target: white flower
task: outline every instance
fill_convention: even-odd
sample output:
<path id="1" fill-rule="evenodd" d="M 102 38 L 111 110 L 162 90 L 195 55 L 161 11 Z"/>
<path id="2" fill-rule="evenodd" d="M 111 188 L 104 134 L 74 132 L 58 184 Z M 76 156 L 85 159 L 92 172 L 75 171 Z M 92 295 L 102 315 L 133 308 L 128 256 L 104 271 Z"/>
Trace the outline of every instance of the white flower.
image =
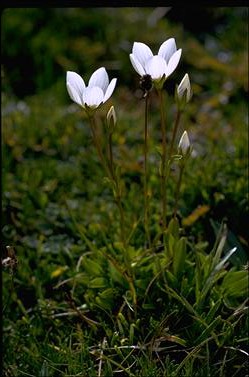
<path id="1" fill-rule="evenodd" d="M 179 85 L 179 87 L 177 84 L 177 96 L 179 101 L 185 103 L 185 104 L 188 103 L 191 98 L 191 94 L 192 95 L 190 82 L 188 74 L 185 74 L 182 80 Z"/>
<path id="2" fill-rule="evenodd" d="M 185 130 L 182 135 L 179 142 L 178 147 L 181 154 L 182 152 L 182 155 L 186 155 L 190 149 L 190 143 L 187 131 Z"/>
<path id="3" fill-rule="evenodd" d="M 117 79 L 113 78 L 109 84 L 109 80 L 108 75 L 104 67 L 101 67 L 94 72 L 90 78 L 88 85 L 87 87 L 82 77 L 76 73 L 71 71 L 67 71 L 66 84 L 69 95 L 72 100 L 84 108 L 95 109 L 108 100 L 112 94 L 116 84 Z"/>
<path id="4" fill-rule="evenodd" d="M 177 50 L 175 40 L 174 38 L 170 38 L 163 43 L 160 47 L 157 55 L 153 55 L 152 51 L 146 44 L 139 42 L 134 42 L 132 52 L 130 55 L 130 59 L 133 66 L 137 73 L 142 76 L 149 74 L 154 82 L 158 83 L 159 82 L 163 83 L 170 75 L 176 68 L 179 62 L 181 55 L 182 50 L 180 49 Z"/>

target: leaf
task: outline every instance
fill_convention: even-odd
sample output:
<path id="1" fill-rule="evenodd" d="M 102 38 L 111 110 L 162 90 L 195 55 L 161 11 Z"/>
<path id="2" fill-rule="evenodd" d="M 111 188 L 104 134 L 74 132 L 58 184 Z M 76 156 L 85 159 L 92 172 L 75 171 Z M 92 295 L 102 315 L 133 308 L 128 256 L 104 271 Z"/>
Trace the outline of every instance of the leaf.
<path id="1" fill-rule="evenodd" d="M 245 270 L 241 271 L 229 271 L 225 277 L 224 277 L 221 288 L 224 290 L 225 295 L 228 296 L 240 297 L 247 294 L 248 290 L 248 272 Z"/>
<path id="2" fill-rule="evenodd" d="M 212 306 L 208 313 L 205 317 L 205 320 L 208 325 L 213 319 L 216 313 L 220 307 L 222 303 L 222 300 L 220 299 L 216 301 Z"/>
<path id="3" fill-rule="evenodd" d="M 186 257 L 186 239 L 185 237 L 181 237 L 181 239 L 177 241 L 174 248 L 173 261 L 173 269 L 174 275 L 178 277 L 178 275 L 182 272 L 184 265 Z"/>
<path id="4" fill-rule="evenodd" d="M 107 280 L 101 277 L 97 277 L 90 281 L 89 286 L 89 288 L 104 288 L 108 286 L 108 284 Z"/>
<path id="5" fill-rule="evenodd" d="M 103 276 L 104 273 L 102 267 L 98 263 L 94 261 L 89 258 L 85 259 L 84 259 L 82 263 L 86 271 L 89 275 L 98 276 Z"/>
<path id="6" fill-rule="evenodd" d="M 222 275 L 222 272 L 220 275 L 221 270 L 224 266 L 226 262 L 230 257 L 236 250 L 237 248 L 235 247 L 226 254 L 223 258 L 214 268 L 211 272 L 210 275 L 206 281 L 201 293 L 201 300 L 204 300 L 205 297 L 215 283 Z M 225 274 L 228 272 L 224 271 Z"/>
<path id="7" fill-rule="evenodd" d="M 168 237 L 167 236 L 168 240 L 168 248 L 170 257 L 173 257 L 174 252 L 175 242 L 176 242 L 174 237 L 171 233 L 167 235 Z"/>
<path id="8" fill-rule="evenodd" d="M 176 275 L 174 275 L 168 270 L 166 270 L 165 273 L 167 280 L 169 283 L 169 285 L 174 286 L 176 286 L 178 281 L 177 280 L 175 276 Z"/>
<path id="9" fill-rule="evenodd" d="M 108 288 L 103 291 L 104 292 L 99 293 L 97 297 L 96 298 L 96 303 L 105 309 L 110 310 L 112 310 L 114 302 L 114 291 L 112 288 Z"/>
<path id="10" fill-rule="evenodd" d="M 217 316 L 219 317 L 215 318 L 213 322 L 207 327 L 206 328 L 199 337 L 195 340 L 195 344 L 197 345 L 203 341 L 208 338 L 215 328 L 220 322 L 221 320 L 221 316 Z"/>
<path id="11" fill-rule="evenodd" d="M 186 341 L 183 339 L 177 336 L 173 335 L 168 335 L 170 336 L 166 336 L 166 340 L 172 342 L 179 344 L 183 346 L 186 346 Z"/>
<path id="12" fill-rule="evenodd" d="M 237 249 L 237 247 L 235 247 L 229 251 L 222 259 L 215 267 L 214 269 L 214 273 L 215 273 L 221 270 L 224 266 L 227 261 L 233 254 Z"/>
<path id="13" fill-rule="evenodd" d="M 176 218 L 172 218 L 169 223 L 168 227 L 168 231 L 170 235 L 171 233 L 175 239 L 178 239 L 179 237 L 179 223 L 177 219 Z"/>

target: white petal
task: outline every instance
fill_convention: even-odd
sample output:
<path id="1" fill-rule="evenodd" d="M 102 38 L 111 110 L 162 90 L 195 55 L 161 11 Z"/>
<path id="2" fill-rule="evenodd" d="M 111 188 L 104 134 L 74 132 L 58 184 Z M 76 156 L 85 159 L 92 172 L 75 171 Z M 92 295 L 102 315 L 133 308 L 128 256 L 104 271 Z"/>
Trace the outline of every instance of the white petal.
<path id="1" fill-rule="evenodd" d="M 130 59 L 133 66 L 133 67 L 137 73 L 141 76 L 145 75 L 145 71 L 143 67 L 139 62 L 136 57 L 132 54 L 130 54 Z"/>
<path id="2" fill-rule="evenodd" d="M 173 38 L 171 38 L 167 40 L 160 46 L 158 53 L 159 56 L 163 57 L 166 61 L 167 65 L 171 57 L 176 51 L 176 46 L 175 39 Z"/>
<path id="3" fill-rule="evenodd" d="M 82 99 L 83 90 L 85 89 L 85 85 L 84 81 L 81 76 L 76 73 L 71 71 L 67 71 L 66 78 L 66 84 L 68 92 L 72 100 L 79 104 L 82 104 L 81 97 Z"/>
<path id="4" fill-rule="evenodd" d="M 178 50 L 173 54 L 168 63 L 166 75 L 167 75 L 167 77 L 175 70 L 179 62 L 181 56 L 182 50 L 183 49 L 180 49 Z"/>
<path id="5" fill-rule="evenodd" d="M 113 78 L 110 83 L 108 87 L 104 96 L 103 103 L 107 101 L 109 99 L 113 92 L 116 85 L 117 79 L 115 78 Z"/>
<path id="6" fill-rule="evenodd" d="M 153 57 L 153 54 L 151 50 L 146 44 L 139 42 L 134 42 L 133 46 L 132 53 L 143 67 L 144 67 L 146 63 L 149 59 Z"/>
<path id="7" fill-rule="evenodd" d="M 90 107 L 95 108 L 97 107 L 103 102 L 104 94 L 101 88 L 97 87 L 88 87 L 84 90 L 83 95 L 83 102 Z"/>
<path id="8" fill-rule="evenodd" d="M 108 74 L 107 73 L 104 67 L 101 67 L 94 72 L 90 78 L 89 82 L 88 87 L 98 87 L 100 88 L 105 92 L 108 86 L 109 82 Z"/>
<path id="9" fill-rule="evenodd" d="M 83 105 L 82 100 L 82 96 L 79 95 L 78 91 L 75 90 L 74 87 L 72 87 L 70 83 L 66 83 L 68 84 L 66 85 L 70 98 L 75 102 L 81 106 Z"/>
<path id="10" fill-rule="evenodd" d="M 150 75 L 152 78 L 152 80 L 156 80 L 162 78 L 164 74 L 166 75 L 167 64 L 163 58 L 157 55 L 155 56 L 154 56 L 146 63 L 145 68 L 146 73 Z"/>

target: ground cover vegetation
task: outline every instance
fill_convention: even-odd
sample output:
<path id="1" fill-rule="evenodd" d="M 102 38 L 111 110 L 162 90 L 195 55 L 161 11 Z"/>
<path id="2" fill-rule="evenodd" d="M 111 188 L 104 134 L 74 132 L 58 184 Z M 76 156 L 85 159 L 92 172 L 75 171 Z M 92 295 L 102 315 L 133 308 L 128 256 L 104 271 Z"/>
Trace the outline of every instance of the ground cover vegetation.
<path id="1" fill-rule="evenodd" d="M 248 113 L 247 8 L 175 8 L 55 8 L 5 9 L 2 15 L 2 257 L 3 376 L 97 376 L 236 377 L 248 375 Z M 117 78 L 116 86 L 107 101 L 93 112 L 82 108 L 70 98 L 66 82 L 67 72 L 78 72 L 87 85 L 92 73 L 104 66 L 110 79 Z M 160 46 L 172 37 L 181 51 L 181 59 L 167 79 L 163 76 L 142 83 L 136 59 L 130 57 L 135 42 L 145 43 L 156 54 Z M 177 113 L 183 102 L 185 106 L 178 123 Z M 97 99 L 90 96 L 84 96 L 86 104 Z M 153 77 L 152 63 L 146 66 Z M 192 95 L 187 98 L 190 86 Z"/>

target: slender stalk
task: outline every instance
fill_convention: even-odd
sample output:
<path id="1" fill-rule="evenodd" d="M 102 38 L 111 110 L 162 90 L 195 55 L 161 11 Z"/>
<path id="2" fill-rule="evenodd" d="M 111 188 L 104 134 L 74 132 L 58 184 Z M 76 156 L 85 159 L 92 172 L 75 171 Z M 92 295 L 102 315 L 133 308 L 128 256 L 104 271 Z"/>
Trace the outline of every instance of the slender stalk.
<path id="1" fill-rule="evenodd" d="M 115 181 L 114 175 L 115 177 L 114 168 L 113 157 L 112 140 L 112 133 L 110 132 L 108 132 L 108 151 L 109 157 L 110 171 L 113 178 Z"/>
<path id="2" fill-rule="evenodd" d="M 177 214 L 179 198 L 180 190 L 182 182 L 183 173 L 185 165 L 184 161 L 183 163 L 181 163 L 180 167 L 180 171 L 178 180 L 177 185 L 175 198 L 174 213 L 174 218 L 176 218 L 176 214 Z"/>
<path id="3" fill-rule="evenodd" d="M 115 172 L 114 165 L 113 157 L 112 140 L 112 132 L 108 132 L 108 144 L 109 164 L 110 173 L 115 186 L 115 202 L 118 208 L 120 216 L 120 225 L 121 239 L 124 246 L 125 248 L 127 244 L 126 240 L 125 229 L 124 214 L 123 207 L 121 199 L 121 189 L 119 180 Z"/>
<path id="4" fill-rule="evenodd" d="M 89 120 L 93 138 L 94 143 L 100 160 L 107 175 L 110 180 L 114 182 L 115 188 L 115 195 L 114 199 L 119 211 L 120 217 L 120 238 L 125 248 L 126 246 L 126 240 L 124 220 L 124 213 L 122 204 L 121 199 L 121 190 L 119 182 L 117 177 L 115 173 L 113 160 L 112 143 L 112 136 L 110 133 L 108 139 L 109 161 L 105 157 L 104 155 L 96 133 L 96 128 L 95 119 L 93 116 L 89 116 Z"/>
<path id="5" fill-rule="evenodd" d="M 99 159 L 102 164 L 105 171 L 105 172 L 109 178 L 112 178 L 112 175 L 110 174 L 110 170 L 107 163 L 102 151 L 102 149 L 97 136 L 96 131 L 96 125 L 95 118 L 92 116 L 88 116 L 91 129 L 93 140 L 95 146 L 99 157 Z"/>
<path id="6" fill-rule="evenodd" d="M 129 284 L 133 299 L 133 302 L 136 309 L 136 293 L 134 285 L 134 281 L 135 279 L 134 274 L 132 270 L 130 257 L 127 248 L 128 243 L 128 239 L 126 235 L 125 223 L 125 219 L 122 201 L 122 194 L 119 177 L 116 173 L 114 164 L 113 153 L 112 132 L 108 131 L 108 158 L 110 173 L 115 186 L 114 193 L 114 199 L 119 211 L 120 227 L 120 235 L 121 241 L 123 245 L 124 251 L 123 249 L 124 255 L 124 261 L 126 268 L 127 272 L 126 276 Z"/>
<path id="7" fill-rule="evenodd" d="M 149 205 L 148 184 L 148 166 L 147 162 L 148 148 L 148 99 L 149 95 L 148 92 L 145 98 L 145 113 L 144 134 L 144 226 L 149 248 L 151 247 L 151 241 L 149 227 Z"/>
<path id="8" fill-rule="evenodd" d="M 165 114 L 163 89 L 159 90 L 158 91 L 160 102 L 160 107 L 161 123 L 162 145 L 162 156 L 161 177 L 161 187 L 162 209 L 162 225 L 163 231 L 166 229 L 167 225 L 167 221 L 166 217 L 167 213 L 167 202 L 166 181 L 166 156 L 167 158 L 166 151 L 166 129 L 165 118 Z"/>
<path id="9" fill-rule="evenodd" d="M 174 144 L 178 128 L 181 115 L 181 111 L 178 109 L 177 108 L 177 112 L 175 121 L 173 131 L 172 137 L 170 145 L 169 158 L 171 158 L 174 146 Z"/>

